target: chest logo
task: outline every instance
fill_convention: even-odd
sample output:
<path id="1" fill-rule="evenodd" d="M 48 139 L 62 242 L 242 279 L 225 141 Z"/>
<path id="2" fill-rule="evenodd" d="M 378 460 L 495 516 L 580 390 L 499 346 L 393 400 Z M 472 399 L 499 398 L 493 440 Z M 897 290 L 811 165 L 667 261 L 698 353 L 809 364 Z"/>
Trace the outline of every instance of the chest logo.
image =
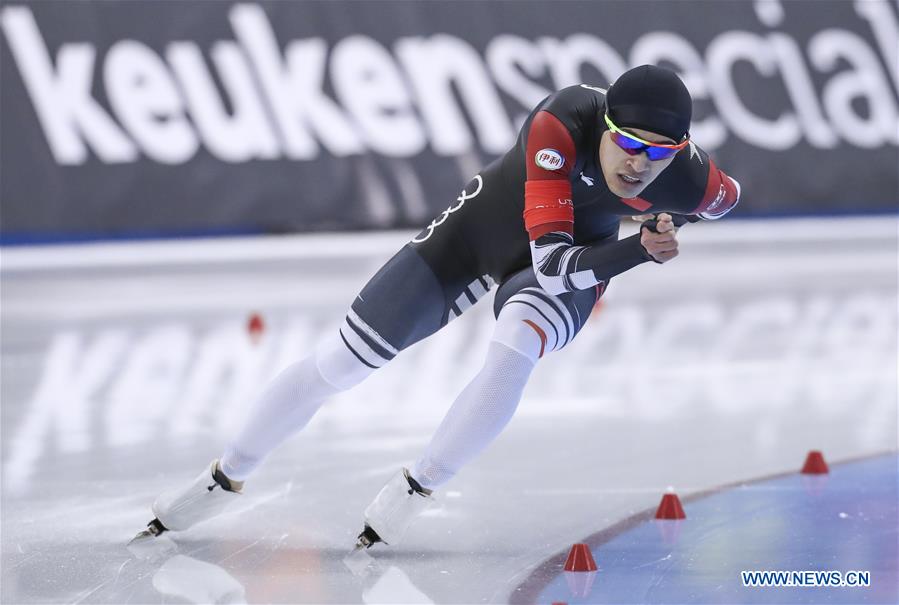
<path id="1" fill-rule="evenodd" d="M 535 154 L 534 161 L 540 167 L 550 171 L 554 171 L 563 167 L 565 163 L 565 159 L 559 151 L 549 148 L 545 148 L 540 150 Z"/>
<path id="2" fill-rule="evenodd" d="M 594 184 L 594 178 L 586 176 L 581 171 L 580 176 L 581 180 L 585 182 L 587 186 L 592 187 Z"/>

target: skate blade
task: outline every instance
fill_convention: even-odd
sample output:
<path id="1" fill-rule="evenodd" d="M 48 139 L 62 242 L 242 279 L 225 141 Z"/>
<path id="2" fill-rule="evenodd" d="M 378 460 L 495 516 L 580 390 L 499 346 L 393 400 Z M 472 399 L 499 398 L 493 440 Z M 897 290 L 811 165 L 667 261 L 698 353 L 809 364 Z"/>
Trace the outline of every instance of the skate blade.
<path id="1" fill-rule="evenodd" d="M 148 541 L 168 531 L 156 517 L 153 520 L 149 522 L 146 529 L 136 534 L 128 544 L 128 546 L 134 544 Z"/>
<path id="2" fill-rule="evenodd" d="M 159 536 L 146 531 L 140 533 L 126 545 L 126 548 L 133 557 L 140 560 L 156 561 L 169 556 L 173 552 L 177 550 L 177 544 L 166 536 Z"/>
<path id="3" fill-rule="evenodd" d="M 127 544 L 128 547 L 135 545 L 147 542 L 156 536 L 148 530 L 143 530 L 135 535 Z"/>

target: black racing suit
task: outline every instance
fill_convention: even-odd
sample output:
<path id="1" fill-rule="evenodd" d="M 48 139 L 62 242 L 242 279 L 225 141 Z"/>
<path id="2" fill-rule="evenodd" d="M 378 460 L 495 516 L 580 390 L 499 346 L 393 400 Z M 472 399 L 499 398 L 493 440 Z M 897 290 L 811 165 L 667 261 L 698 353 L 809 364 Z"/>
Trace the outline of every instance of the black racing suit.
<path id="1" fill-rule="evenodd" d="M 608 189 L 599 162 L 599 144 L 605 129 L 605 90 L 579 84 L 559 91 L 544 99 L 528 116 L 512 149 L 482 170 L 453 202 L 377 273 L 354 302 L 352 309 L 398 351 L 433 333 L 473 304 L 495 282 L 500 284 L 495 310 L 520 288 L 541 285 L 554 290 L 554 300 L 577 309 L 584 320 L 610 277 L 651 259 L 639 243 L 639 235 L 620 240 L 616 237 L 621 216 L 665 212 L 707 219 L 719 218 L 737 204 L 740 185 L 717 168 L 707 154 L 692 142 L 677 154 L 674 160 L 637 198 L 621 199 Z M 563 162 L 558 168 L 536 158 L 549 149 L 550 162 Z M 531 213 L 526 225 L 526 209 Z"/>

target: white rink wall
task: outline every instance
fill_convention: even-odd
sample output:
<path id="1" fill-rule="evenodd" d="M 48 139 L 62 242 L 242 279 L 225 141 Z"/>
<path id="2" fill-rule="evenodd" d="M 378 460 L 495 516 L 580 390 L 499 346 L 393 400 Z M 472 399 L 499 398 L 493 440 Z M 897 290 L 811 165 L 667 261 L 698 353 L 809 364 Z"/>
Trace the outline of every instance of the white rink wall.
<path id="1" fill-rule="evenodd" d="M 838 454 L 853 455 L 897 448 L 897 223 L 895 217 L 733 221 L 686 226 L 681 234 L 681 256 L 664 266 L 646 264 L 614 280 L 598 310 L 572 345 L 540 362 L 517 416 L 626 417 L 671 425 L 672 430 L 715 431 L 718 423 L 745 423 L 738 447 L 827 446 Z M 98 244 L 3 249 L 0 258 L 2 272 L 3 488 L 24 490 L 50 454 L 126 448 L 140 444 L 223 439 L 246 411 L 255 394 L 276 371 L 305 354 L 324 331 L 337 329 L 349 302 L 377 267 L 413 235 L 409 232 Z M 391 447 L 390 426 L 432 431 L 458 391 L 478 368 L 492 328 L 492 295 L 436 336 L 411 348 L 364 383 L 325 406 L 306 430 L 351 433 L 358 427 L 385 426 L 385 447 Z M 258 343 L 249 338 L 245 325 L 252 311 L 262 314 L 268 327 Z"/>

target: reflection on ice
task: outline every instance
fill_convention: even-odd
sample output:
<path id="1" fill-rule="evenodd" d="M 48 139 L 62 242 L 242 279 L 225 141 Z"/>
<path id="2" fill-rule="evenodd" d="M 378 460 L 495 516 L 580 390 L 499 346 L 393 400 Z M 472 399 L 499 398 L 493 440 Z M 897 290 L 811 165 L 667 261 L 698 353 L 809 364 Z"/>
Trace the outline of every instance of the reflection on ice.
<path id="1" fill-rule="evenodd" d="M 356 548 L 343 559 L 343 563 L 351 572 L 355 577 L 363 578 L 372 573 L 373 568 L 377 566 L 376 561 L 363 549 Z"/>
<path id="2" fill-rule="evenodd" d="M 573 572 L 565 571 L 563 573 L 570 592 L 573 597 L 580 598 L 585 598 L 589 596 L 592 590 L 594 582 L 598 572 L 594 571 L 584 572 Z"/>
<path id="3" fill-rule="evenodd" d="M 896 445 L 896 223 L 879 217 L 856 227 L 864 246 L 856 247 L 842 218 L 835 242 L 787 237 L 762 246 L 739 221 L 728 231 L 691 230 L 691 251 L 661 273 L 645 266 L 609 292 L 607 304 L 565 353 L 543 360 L 511 425 L 488 451 L 448 485 L 443 506 L 425 514 L 406 543 L 345 561 L 367 506 L 389 472 L 418 458 L 452 399 L 470 379 L 494 324 L 489 304 L 480 305 L 352 391 L 325 406 L 305 431 L 273 454 L 249 485 L 248 496 L 236 510 L 181 536 L 156 538 L 124 565 L 123 545 L 145 524 L 155 495 L 199 471 L 197 465 L 220 453 L 228 434 L 268 376 L 305 353 L 306 347 L 341 320 L 349 302 L 380 261 L 360 251 L 358 259 L 310 258 L 191 268 L 144 267 L 142 273 L 83 269 L 64 288 L 58 274 L 3 276 L 2 419 L 2 603 L 83 602 L 99 603 L 208 602 L 503 602 L 533 566 L 598 530 L 658 503 L 658 495 L 671 483 L 698 491 L 767 474 L 795 470 L 808 449 L 823 449 L 834 461 L 891 448 Z M 246 309 L 222 292 L 253 293 L 254 306 L 266 312 L 267 337 L 255 345 L 246 337 Z M 686 525 L 666 522 L 649 529 L 669 551 Z M 819 476 L 800 483 L 809 502 L 823 502 L 830 486 Z M 856 508 L 843 507 L 832 514 L 843 525 L 857 517 Z M 589 577 L 576 577 L 585 584 L 561 588 L 583 595 Z M 592 599 L 605 587 L 601 574 L 592 587 Z"/>
<path id="4" fill-rule="evenodd" d="M 372 585 L 362 592 L 363 602 L 367 604 L 429 604 L 434 602 L 416 586 L 412 582 L 406 574 L 396 566 L 391 566 L 379 576 L 372 576 L 377 578 Z"/>
<path id="5" fill-rule="evenodd" d="M 219 566 L 179 554 L 167 560 L 154 575 L 152 581 L 153 587 L 162 595 L 186 600 L 190 603 L 208 603 L 241 604 L 246 603 L 245 589 L 243 585 Z"/>

